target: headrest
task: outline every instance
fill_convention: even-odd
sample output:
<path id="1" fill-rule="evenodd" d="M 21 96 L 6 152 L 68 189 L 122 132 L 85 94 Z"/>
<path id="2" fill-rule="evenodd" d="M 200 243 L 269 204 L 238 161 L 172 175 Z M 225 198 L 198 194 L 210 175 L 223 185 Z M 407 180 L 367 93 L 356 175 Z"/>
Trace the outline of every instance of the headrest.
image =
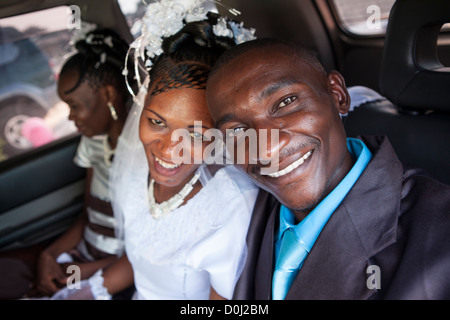
<path id="1" fill-rule="evenodd" d="M 441 28 L 444 23 L 450 22 L 450 0 L 433 0 L 429 1 L 419 0 L 397 0 L 391 10 L 387 30 L 380 75 L 380 90 L 392 102 L 401 108 L 421 110 L 428 109 L 450 111 L 450 68 L 442 66 L 437 55 L 437 39 Z"/>

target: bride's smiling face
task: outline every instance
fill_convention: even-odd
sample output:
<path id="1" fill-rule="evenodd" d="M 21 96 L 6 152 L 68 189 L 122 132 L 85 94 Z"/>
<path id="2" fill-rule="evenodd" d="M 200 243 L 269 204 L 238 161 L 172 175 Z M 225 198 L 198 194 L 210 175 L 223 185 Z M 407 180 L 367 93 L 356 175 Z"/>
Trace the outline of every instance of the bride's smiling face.
<path id="1" fill-rule="evenodd" d="M 201 160 L 193 157 L 200 154 L 197 149 L 194 153 L 194 144 L 202 146 L 201 154 L 210 141 L 203 141 L 203 135 L 207 129 L 215 128 L 207 107 L 205 89 L 179 88 L 147 96 L 140 119 L 139 134 L 145 150 L 149 166 L 150 176 L 159 184 L 172 187 L 184 184 L 192 177 Z M 188 135 L 172 142 L 174 130 L 182 129 Z M 179 148 L 179 143 L 186 143 L 187 140 L 191 144 L 190 154 L 185 154 L 189 148 L 183 148 L 180 154 L 174 154 Z M 185 161 L 179 165 L 173 156 L 178 156 L 191 161 Z"/>

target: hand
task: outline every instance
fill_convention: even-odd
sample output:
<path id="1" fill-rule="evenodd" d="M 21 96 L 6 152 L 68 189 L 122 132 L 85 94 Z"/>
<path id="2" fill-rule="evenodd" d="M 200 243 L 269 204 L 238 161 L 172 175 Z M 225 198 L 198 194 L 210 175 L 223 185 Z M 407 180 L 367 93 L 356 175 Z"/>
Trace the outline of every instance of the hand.
<path id="1" fill-rule="evenodd" d="M 41 254 L 38 261 L 37 277 L 36 284 L 36 289 L 42 294 L 49 295 L 53 294 L 66 285 L 66 276 L 61 266 L 57 263 L 55 258 L 51 254 L 44 250 Z"/>

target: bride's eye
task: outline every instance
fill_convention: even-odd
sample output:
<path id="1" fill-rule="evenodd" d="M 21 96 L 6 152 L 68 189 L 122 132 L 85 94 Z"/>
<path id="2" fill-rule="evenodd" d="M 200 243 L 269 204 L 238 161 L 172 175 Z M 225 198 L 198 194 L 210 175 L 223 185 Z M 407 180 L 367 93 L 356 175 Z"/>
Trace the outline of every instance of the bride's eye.
<path id="1" fill-rule="evenodd" d="M 282 100 L 278 106 L 277 110 L 278 109 L 284 107 L 290 104 L 298 98 L 295 96 L 291 96 L 289 97 L 288 97 Z"/>
<path id="2" fill-rule="evenodd" d="M 163 121 L 156 119 L 149 119 L 151 123 L 157 126 L 163 127 L 164 125 Z"/>

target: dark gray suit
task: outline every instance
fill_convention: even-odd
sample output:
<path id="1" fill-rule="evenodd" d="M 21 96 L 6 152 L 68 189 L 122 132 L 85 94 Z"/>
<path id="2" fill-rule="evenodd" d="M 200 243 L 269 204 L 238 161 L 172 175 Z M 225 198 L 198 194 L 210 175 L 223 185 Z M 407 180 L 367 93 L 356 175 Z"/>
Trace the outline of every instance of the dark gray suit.
<path id="1" fill-rule="evenodd" d="M 418 170 L 404 168 L 386 137 L 361 137 L 373 154 L 373 158 L 359 179 L 333 214 L 319 236 L 287 295 L 286 299 L 450 299 L 450 187 L 428 177 Z M 273 238 L 278 222 L 279 201 L 265 191 L 261 191 L 256 204 L 248 234 L 249 257 L 235 291 L 235 299 L 270 299 L 273 264 Z M 373 265 L 380 271 L 368 268 Z M 376 272 L 381 278 L 375 278 Z"/>

